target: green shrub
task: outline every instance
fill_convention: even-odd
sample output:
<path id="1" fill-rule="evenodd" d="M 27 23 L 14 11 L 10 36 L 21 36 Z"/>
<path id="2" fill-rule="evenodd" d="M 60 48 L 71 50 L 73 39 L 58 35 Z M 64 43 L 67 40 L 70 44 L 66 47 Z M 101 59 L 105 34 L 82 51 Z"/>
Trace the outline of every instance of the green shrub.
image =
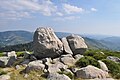
<path id="1" fill-rule="evenodd" d="M 120 65 L 116 63 L 113 61 L 106 59 L 101 60 L 105 63 L 110 71 L 110 72 L 114 78 L 119 78 L 120 80 Z"/>
<path id="2" fill-rule="evenodd" d="M 92 56 L 97 52 L 94 50 L 87 50 L 84 54 L 84 56 Z"/>
<path id="3" fill-rule="evenodd" d="M 99 53 L 95 53 L 97 54 L 93 55 L 94 58 L 98 60 L 105 59 L 106 59 L 107 56 L 103 54 Z"/>
<path id="4" fill-rule="evenodd" d="M 88 65 L 92 65 L 97 67 L 101 67 L 100 66 L 97 60 L 92 57 L 88 56 L 84 56 L 86 57 L 83 57 L 76 62 L 76 65 L 80 67 L 86 67 Z"/>

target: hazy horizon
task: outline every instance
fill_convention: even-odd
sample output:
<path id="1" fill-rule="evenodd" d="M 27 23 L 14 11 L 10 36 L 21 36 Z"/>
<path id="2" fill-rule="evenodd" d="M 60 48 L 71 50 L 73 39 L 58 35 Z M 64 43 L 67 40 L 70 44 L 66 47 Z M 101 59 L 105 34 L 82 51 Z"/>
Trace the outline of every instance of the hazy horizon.
<path id="1" fill-rule="evenodd" d="M 77 0 L 17 0 L 0 0 L 0 32 L 7 31 L 20 30 L 31 31 L 31 32 L 35 31 L 37 27 L 44 26 L 52 27 L 53 28 L 55 32 L 64 32 L 80 34 L 90 34 L 107 35 L 120 36 L 120 30 L 119 32 L 120 26 L 120 5 L 120 0 Z"/>

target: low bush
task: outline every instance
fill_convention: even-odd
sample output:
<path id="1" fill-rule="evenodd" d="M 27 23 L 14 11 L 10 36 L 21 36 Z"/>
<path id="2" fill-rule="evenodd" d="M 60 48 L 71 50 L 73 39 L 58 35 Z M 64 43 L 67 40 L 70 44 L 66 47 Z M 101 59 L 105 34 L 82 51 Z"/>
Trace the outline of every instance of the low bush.
<path id="1" fill-rule="evenodd" d="M 113 61 L 106 59 L 101 60 L 105 63 L 110 71 L 111 75 L 112 73 L 113 78 L 119 78 L 120 80 L 120 65 L 117 63 L 116 63 Z"/>
<path id="2" fill-rule="evenodd" d="M 86 67 L 88 65 L 92 65 L 97 67 L 101 67 L 100 66 L 97 60 L 92 57 L 88 56 L 84 56 L 86 57 L 83 57 L 76 62 L 76 66 L 82 67 Z"/>
<path id="3" fill-rule="evenodd" d="M 98 60 L 105 59 L 107 58 L 107 56 L 103 54 L 99 53 L 97 53 L 93 55 L 94 58 Z"/>

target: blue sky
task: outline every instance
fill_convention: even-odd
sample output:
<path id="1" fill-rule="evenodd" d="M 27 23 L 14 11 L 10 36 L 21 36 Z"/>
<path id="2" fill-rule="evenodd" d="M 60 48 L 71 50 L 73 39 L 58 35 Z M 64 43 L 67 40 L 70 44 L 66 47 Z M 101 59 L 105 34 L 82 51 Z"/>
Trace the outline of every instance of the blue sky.
<path id="1" fill-rule="evenodd" d="M 44 26 L 47 27 L 51 27 L 56 31 L 63 32 L 67 32 L 84 34 L 100 34 L 111 35 L 115 35 L 119 36 L 120 34 L 120 0 L 0 0 L 0 31 L 15 30 L 19 30 L 36 31 L 34 30 L 38 27 Z"/>

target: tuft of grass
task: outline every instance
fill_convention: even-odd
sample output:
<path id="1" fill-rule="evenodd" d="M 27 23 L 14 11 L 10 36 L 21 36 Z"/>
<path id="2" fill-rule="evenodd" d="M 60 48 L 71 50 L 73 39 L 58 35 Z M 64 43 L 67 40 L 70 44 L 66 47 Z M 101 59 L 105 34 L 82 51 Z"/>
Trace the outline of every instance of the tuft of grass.
<path id="1" fill-rule="evenodd" d="M 42 73 L 41 71 L 37 72 L 38 71 L 30 71 L 27 75 L 28 75 L 26 79 L 24 76 L 26 75 L 24 73 L 21 74 L 19 73 L 25 69 L 24 67 L 19 70 L 13 69 L 13 70 L 10 75 L 11 79 L 9 80 L 45 80 L 45 78 L 41 77 Z"/>
<path id="2" fill-rule="evenodd" d="M 23 57 L 24 56 L 24 52 L 22 51 L 20 52 L 16 52 L 18 58 L 19 57 Z"/>

